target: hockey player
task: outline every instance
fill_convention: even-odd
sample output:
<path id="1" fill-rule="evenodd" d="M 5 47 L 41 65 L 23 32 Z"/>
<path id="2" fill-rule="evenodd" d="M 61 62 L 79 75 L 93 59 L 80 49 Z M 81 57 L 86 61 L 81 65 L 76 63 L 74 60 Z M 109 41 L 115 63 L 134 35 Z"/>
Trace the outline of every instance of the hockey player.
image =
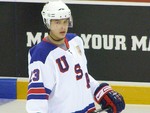
<path id="1" fill-rule="evenodd" d="M 46 26 L 49 30 L 49 35 L 43 38 L 41 42 L 30 49 L 28 57 L 29 65 L 28 64 L 29 79 L 27 99 L 26 108 L 28 113 L 92 113 L 96 109 L 94 102 L 96 102 L 101 105 L 102 109 L 108 106 L 112 107 L 106 112 L 111 113 L 119 113 L 125 108 L 125 104 L 122 96 L 111 88 L 108 83 L 103 83 L 99 84 L 89 73 L 87 69 L 87 61 L 84 52 L 83 43 L 80 37 L 74 34 L 67 34 L 68 27 L 72 27 L 73 23 L 72 19 L 71 12 L 67 5 L 61 1 L 56 0 L 54 1 L 50 1 L 44 5 L 42 12 L 43 21 Z"/>

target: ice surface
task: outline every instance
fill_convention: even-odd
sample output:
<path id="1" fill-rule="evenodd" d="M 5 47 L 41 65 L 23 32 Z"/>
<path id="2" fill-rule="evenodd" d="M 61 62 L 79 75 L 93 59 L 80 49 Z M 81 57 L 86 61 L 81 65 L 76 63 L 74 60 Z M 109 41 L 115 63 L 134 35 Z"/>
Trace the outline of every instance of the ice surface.
<path id="1" fill-rule="evenodd" d="M 7 100 L 1 100 L 0 98 L 0 104 L 1 102 L 0 107 L 0 112 L 3 113 L 27 113 L 25 109 L 26 100 L 15 100 L 11 101 L 6 99 Z M 140 105 L 132 104 L 128 104 L 127 103 L 126 108 L 122 113 L 150 113 L 150 105 Z M 101 113 L 105 113 L 107 112 L 103 112 Z"/>

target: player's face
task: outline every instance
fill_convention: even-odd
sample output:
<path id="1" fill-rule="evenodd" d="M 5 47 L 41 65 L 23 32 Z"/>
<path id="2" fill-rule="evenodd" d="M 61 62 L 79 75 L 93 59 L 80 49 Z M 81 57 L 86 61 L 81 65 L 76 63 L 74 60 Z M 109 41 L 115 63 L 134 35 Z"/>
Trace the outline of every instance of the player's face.
<path id="1" fill-rule="evenodd" d="M 51 28 L 50 33 L 53 37 L 54 38 L 57 40 L 63 39 L 65 37 L 68 30 L 69 19 L 57 19 L 59 20 L 55 19 L 57 20 L 51 20 Z"/>

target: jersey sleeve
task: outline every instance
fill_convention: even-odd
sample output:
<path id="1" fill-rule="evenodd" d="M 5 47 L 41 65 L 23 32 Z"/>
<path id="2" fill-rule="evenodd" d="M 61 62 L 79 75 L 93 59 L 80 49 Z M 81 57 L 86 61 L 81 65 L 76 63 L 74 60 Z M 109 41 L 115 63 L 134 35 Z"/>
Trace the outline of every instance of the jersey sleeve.
<path id="1" fill-rule="evenodd" d="M 96 81 L 90 74 L 89 76 L 91 89 L 91 93 L 92 92 L 94 98 L 95 89 L 96 90 L 99 85 L 98 81 Z"/>
<path id="2" fill-rule="evenodd" d="M 48 100 L 50 97 L 51 91 L 52 91 L 55 84 L 55 82 L 54 67 L 52 67 L 52 60 L 48 62 L 50 63 L 48 64 L 47 65 L 46 60 L 44 63 L 38 60 L 31 63 L 31 56 L 29 52 L 28 59 L 29 60 L 28 63 L 29 63 L 28 68 L 29 80 L 27 96 L 26 109 L 28 113 L 48 113 Z"/>

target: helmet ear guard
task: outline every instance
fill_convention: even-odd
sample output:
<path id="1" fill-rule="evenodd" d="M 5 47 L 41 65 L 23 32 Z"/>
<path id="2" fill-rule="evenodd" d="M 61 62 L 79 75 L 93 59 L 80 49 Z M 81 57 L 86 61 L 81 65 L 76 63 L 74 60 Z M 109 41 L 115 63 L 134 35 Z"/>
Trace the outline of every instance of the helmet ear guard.
<path id="1" fill-rule="evenodd" d="M 73 19 L 72 14 L 69 19 L 69 28 L 72 28 L 73 26 Z"/>
<path id="2" fill-rule="evenodd" d="M 73 20 L 71 14 L 71 12 L 67 5 L 60 0 L 52 0 L 50 1 L 44 5 L 43 10 L 41 12 L 43 19 L 43 21 L 47 28 L 50 29 L 50 21 L 53 19 L 64 19 L 69 18 L 69 26 L 67 27 L 73 27 Z"/>

